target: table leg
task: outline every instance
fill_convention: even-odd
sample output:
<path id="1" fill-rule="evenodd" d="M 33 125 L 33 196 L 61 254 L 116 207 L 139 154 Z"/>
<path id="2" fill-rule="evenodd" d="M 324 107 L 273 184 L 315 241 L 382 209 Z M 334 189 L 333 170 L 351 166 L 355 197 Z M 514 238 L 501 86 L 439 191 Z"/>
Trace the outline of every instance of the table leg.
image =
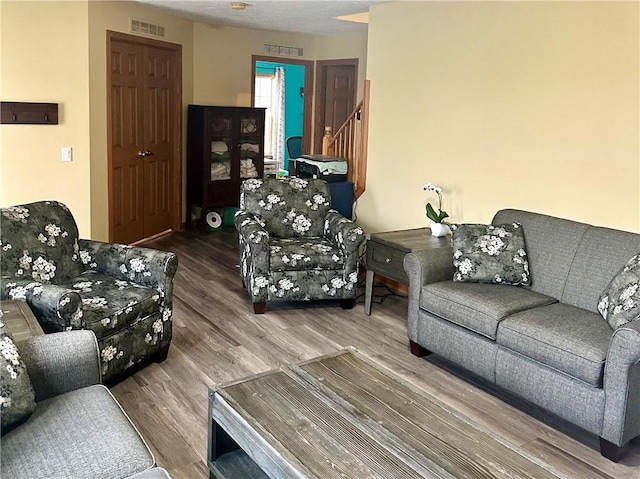
<path id="1" fill-rule="evenodd" d="M 367 268 L 366 276 L 365 289 L 365 303 L 364 307 L 366 316 L 371 314 L 372 297 L 373 293 L 373 287 L 375 272 Z"/>
<path id="2" fill-rule="evenodd" d="M 212 414 L 212 408 L 211 404 L 213 400 L 214 393 L 210 390 L 209 395 L 209 428 L 210 426 L 208 437 L 208 461 L 211 462 L 216 460 L 223 455 L 239 448 L 238 444 L 235 442 L 221 426 L 217 424 Z"/>

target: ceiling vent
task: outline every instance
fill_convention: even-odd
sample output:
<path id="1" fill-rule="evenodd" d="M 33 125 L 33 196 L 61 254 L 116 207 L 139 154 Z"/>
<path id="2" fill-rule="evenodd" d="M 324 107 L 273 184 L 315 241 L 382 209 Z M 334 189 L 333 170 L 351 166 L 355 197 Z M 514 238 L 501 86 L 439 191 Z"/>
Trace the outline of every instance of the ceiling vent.
<path id="1" fill-rule="evenodd" d="M 133 33 L 149 35 L 159 37 L 165 37 L 165 27 L 161 25 L 151 23 L 131 18 L 130 21 L 130 31 Z"/>

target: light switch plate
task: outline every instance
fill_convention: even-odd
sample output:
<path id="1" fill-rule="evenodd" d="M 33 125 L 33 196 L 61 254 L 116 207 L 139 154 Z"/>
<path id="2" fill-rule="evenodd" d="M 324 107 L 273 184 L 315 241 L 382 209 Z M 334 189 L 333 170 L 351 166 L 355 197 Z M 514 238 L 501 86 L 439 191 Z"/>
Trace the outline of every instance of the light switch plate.
<path id="1" fill-rule="evenodd" d="M 72 147 L 62 147 L 61 152 L 61 161 L 65 162 L 69 162 L 72 161 Z"/>

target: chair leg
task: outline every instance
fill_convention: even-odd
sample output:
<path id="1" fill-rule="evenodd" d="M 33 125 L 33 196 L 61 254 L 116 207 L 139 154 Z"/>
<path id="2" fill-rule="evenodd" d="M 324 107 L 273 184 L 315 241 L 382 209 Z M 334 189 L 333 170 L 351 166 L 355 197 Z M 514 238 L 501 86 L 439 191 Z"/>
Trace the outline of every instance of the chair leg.
<path id="1" fill-rule="evenodd" d="M 351 298 L 352 299 L 341 299 L 340 302 L 341 309 L 348 310 L 353 308 L 355 303 L 355 299 Z"/>
<path id="2" fill-rule="evenodd" d="M 431 351 L 428 350 L 417 343 L 411 340 L 409 342 L 410 352 L 414 355 L 418 357 L 422 357 L 431 354 Z"/>
<path id="3" fill-rule="evenodd" d="M 255 314 L 264 314 L 266 309 L 266 302 L 256 302 L 258 303 L 253 303 L 254 311 Z"/>
<path id="4" fill-rule="evenodd" d="M 621 446 L 618 446 L 600 437 L 600 445 L 601 455 L 614 462 L 618 462 L 628 452 L 629 446 L 629 442 Z"/>
<path id="5" fill-rule="evenodd" d="M 164 346 L 159 350 L 154 353 L 153 352 L 152 358 L 154 362 L 159 363 L 164 361 L 168 357 L 169 347 L 170 349 L 170 344 L 166 344 L 168 345 Z"/>

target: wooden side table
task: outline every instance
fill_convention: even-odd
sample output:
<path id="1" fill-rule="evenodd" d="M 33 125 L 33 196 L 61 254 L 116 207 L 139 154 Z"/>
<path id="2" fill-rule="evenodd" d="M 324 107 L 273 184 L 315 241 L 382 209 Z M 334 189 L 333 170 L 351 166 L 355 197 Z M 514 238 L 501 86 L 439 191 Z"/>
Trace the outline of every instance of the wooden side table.
<path id="1" fill-rule="evenodd" d="M 403 262 L 405 255 L 411 252 L 450 246 L 450 236 L 438 237 L 431 236 L 430 228 L 421 228 L 417 229 L 403 230 L 372 234 L 367 236 L 366 255 L 365 314 L 371 315 L 372 292 L 375 274 L 377 273 L 408 286 L 409 282 L 403 266 Z"/>
<path id="2" fill-rule="evenodd" d="M 0 308 L 2 311 L 2 317 L 0 320 L 4 322 L 6 328 L 11 334 L 14 340 L 17 342 L 27 339 L 35 335 L 44 334 L 40 325 L 25 301 L 20 301 L 9 300 L 0 302 Z"/>

